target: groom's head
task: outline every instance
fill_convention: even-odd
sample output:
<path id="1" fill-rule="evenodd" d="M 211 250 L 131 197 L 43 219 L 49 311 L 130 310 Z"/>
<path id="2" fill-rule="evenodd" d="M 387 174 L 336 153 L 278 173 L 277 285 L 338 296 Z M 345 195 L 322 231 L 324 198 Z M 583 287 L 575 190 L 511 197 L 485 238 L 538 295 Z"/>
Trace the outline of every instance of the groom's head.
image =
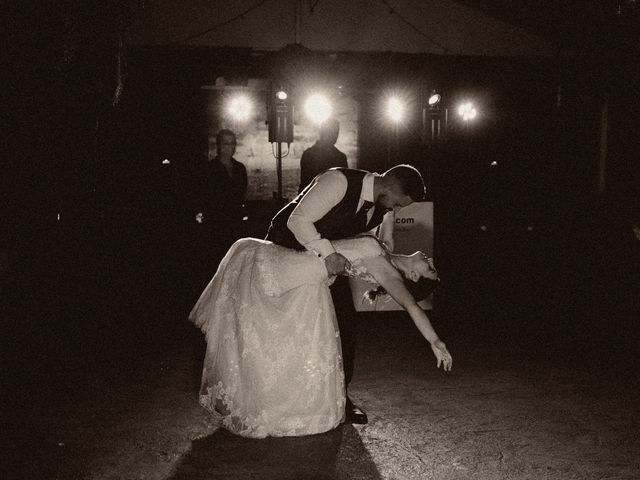
<path id="1" fill-rule="evenodd" d="M 383 173 L 379 180 L 375 200 L 377 205 L 388 211 L 398 208 L 404 207 L 414 202 L 425 200 L 426 192 L 425 186 L 421 175 L 417 169 L 409 165 L 404 165 L 395 166 Z"/>

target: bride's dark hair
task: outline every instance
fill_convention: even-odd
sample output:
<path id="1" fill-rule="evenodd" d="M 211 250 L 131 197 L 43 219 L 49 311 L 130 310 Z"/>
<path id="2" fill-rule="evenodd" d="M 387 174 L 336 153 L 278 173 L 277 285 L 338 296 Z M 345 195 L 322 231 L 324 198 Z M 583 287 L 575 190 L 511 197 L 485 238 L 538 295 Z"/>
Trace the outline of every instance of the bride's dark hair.
<path id="1" fill-rule="evenodd" d="M 438 278 L 434 280 L 426 277 L 422 277 L 416 282 L 405 280 L 405 286 L 417 303 L 427 298 L 436 288 L 440 284 L 440 279 Z M 381 286 L 379 286 L 375 289 L 369 290 L 365 292 L 364 296 L 370 303 L 374 303 L 378 296 L 387 295 L 386 290 Z"/>

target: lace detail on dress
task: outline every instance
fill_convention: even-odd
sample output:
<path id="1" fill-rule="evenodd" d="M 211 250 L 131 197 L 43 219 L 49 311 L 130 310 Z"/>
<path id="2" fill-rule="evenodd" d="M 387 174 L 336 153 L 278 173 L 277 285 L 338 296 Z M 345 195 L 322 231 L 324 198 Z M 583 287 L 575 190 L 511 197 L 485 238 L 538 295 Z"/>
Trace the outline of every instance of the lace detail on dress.
<path id="1" fill-rule="evenodd" d="M 327 286 L 329 279 L 324 262 L 313 253 L 306 251 L 298 251 L 276 245 L 269 242 L 266 242 L 257 249 L 255 260 L 256 275 L 261 279 L 264 293 L 269 296 L 280 296 L 292 289 L 305 284 L 314 284 L 323 283 Z"/>
<path id="2" fill-rule="evenodd" d="M 241 239 L 232 246 L 191 312 L 190 319 L 206 334 L 207 344 L 199 400 L 204 408 L 221 416 L 224 428 L 241 435 L 251 437 L 306 435 L 324 432 L 336 427 L 344 417 L 345 389 L 339 336 L 335 313 L 328 286 L 333 279 L 328 277 L 324 262 L 312 253 L 294 251 L 263 240 Z M 367 259 L 386 254 L 385 249 L 373 236 L 334 241 L 335 250 L 348 258 L 352 266 L 350 275 L 375 283 L 375 279 L 366 271 Z"/>
<path id="3" fill-rule="evenodd" d="M 377 284 L 376 279 L 366 270 L 366 260 L 370 258 L 383 255 L 387 255 L 387 251 L 381 242 L 376 238 L 370 235 L 366 235 L 351 239 L 341 240 L 334 242 L 334 246 L 337 252 L 341 253 L 350 260 L 351 268 L 347 270 L 349 276 L 358 278 L 369 283 Z"/>
<path id="4" fill-rule="evenodd" d="M 190 318 L 203 329 L 207 337 L 207 350 L 204 363 L 199 401 L 203 407 L 222 416 L 222 425 L 234 433 L 250 437 L 304 435 L 324 432 L 336 427 L 344 417 L 345 388 L 339 337 L 335 314 L 327 285 L 329 281 L 324 263 L 312 254 L 285 249 L 269 242 L 245 238 L 234 245 L 191 312 Z"/>

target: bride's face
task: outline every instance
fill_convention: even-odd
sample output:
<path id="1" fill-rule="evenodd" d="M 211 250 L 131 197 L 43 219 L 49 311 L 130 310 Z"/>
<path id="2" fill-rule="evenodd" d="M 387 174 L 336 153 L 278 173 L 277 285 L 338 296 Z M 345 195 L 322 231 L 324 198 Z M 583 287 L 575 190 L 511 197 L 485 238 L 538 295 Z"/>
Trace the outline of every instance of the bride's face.
<path id="1" fill-rule="evenodd" d="M 429 279 L 436 280 L 438 277 L 432 258 L 429 258 L 421 252 L 416 252 L 409 256 L 406 265 L 400 268 L 402 274 L 406 278 L 414 282 L 416 282 L 424 277 Z"/>

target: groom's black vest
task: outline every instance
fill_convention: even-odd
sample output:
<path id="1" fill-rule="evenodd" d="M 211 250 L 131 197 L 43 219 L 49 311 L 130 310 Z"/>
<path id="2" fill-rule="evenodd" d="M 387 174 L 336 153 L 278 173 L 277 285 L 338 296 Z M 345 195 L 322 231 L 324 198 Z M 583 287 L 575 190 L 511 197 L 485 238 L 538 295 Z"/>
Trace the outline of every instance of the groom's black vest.
<path id="1" fill-rule="evenodd" d="M 341 168 L 331 168 L 344 174 L 348 183 L 346 193 L 340 202 L 336 205 L 323 217 L 314 224 L 321 237 L 330 240 L 335 240 L 350 237 L 370 230 L 381 224 L 384 212 L 381 208 L 376 208 L 370 221 L 366 223 L 366 217 L 356 215 L 364 177 L 368 172 L 362 170 Z M 287 222 L 292 212 L 301 200 L 316 182 L 312 181 L 298 196 L 278 212 L 273 218 L 267 234 L 266 239 L 280 245 L 298 250 L 304 250 L 303 246 L 298 242 L 287 226 Z"/>

